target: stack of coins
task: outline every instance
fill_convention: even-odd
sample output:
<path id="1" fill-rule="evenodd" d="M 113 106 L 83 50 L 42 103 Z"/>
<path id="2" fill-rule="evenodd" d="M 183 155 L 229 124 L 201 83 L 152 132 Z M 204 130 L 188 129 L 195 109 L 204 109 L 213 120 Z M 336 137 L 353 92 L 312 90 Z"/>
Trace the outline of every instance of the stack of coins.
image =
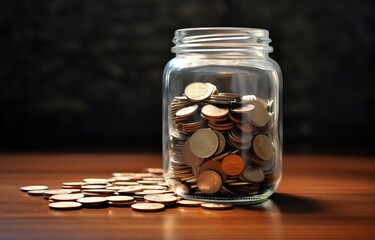
<path id="1" fill-rule="evenodd" d="M 155 168 L 146 168 L 147 172 L 139 173 L 113 173 L 111 178 L 91 178 L 76 182 L 66 182 L 62 183 L 62 187 L 67 187 L 67 189 L 51 189 L 50 191 L 48 186 L 40 185 L 27 186 L 21 187 L 21 191 L 26 192 L 31 196 L 41 196 L 48 200 L 49 208 L 55 210 L 77 210 L 83 208 L 105 208 L 109 207 L 124 208 L 130 208 L 135 211 L 148 212 L 163 211 L 169 208 L 174 208 L 179 206 L 194 207 L 200 207 L 215 210 L 220 210 L 229 209 L 233 206 L 228 203 L 226 208 L 216 204 L 205 206 L 202 205 L 206 202 L 187 200 L 182 199 L 169 188 L 164 179 L 163 174 L 163 169 Z M 218 177 L 216 172 L 208 170 L 205 174 L 200 177 L 199 184 L 205 184 L 210 187 L 207 180 L 211 177 L 210 173 L 214 175 L 219 182 L 222 177 Z M 182 185 L 176 180 L 176 188 L 181 189 Z M 221 187 L 217 183 L 216 188 Z M 104 190 L 108 190 L 103 194 Z M 35 191 L 39 191 L 37 195 Z"/>
<path id="2" fill-rule="evenodd" d="M 273 137 L 273 130 L 274 122 L 272 100 L 263 99 L 253 95 L 244 95 L 228 92 L 219 92 L 217 87 L 210 83 L 194 82 L 186 86 L 183 95 L 174 97 L 170 106 L 170 117 L 171 121 L 170 134 L 171 139 L 169 148 L 170 152 L 169 166 L 166 175 L 167 182 L 174 191 L 182 195 L 194 195 L 198 194 L 220 196 L 250 196 L 264 193 L 274 186 L 280 175 L 280 165 L 276 159 Z"/>

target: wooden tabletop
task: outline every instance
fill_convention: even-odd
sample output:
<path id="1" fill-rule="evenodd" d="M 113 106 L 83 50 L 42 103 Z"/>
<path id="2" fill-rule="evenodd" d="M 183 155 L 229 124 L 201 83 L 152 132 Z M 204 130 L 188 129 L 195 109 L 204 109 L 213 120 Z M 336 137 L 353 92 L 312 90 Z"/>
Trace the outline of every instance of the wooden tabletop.
<path id="1" fill-rule="evenodd" d="M 146 167 L 161 167 L 161 154 L 0 154 L 0 239 L 165 239 L 341 239 L 375 239 L 375 158 L 351 156 L 316 156 L 290 155 L 284 156 L 284 175 L 279 189 L 270 199 L 259 205 L 240 207 L 224 211 L 219 211 L 182 207 L 167 209 L 162 212 L 146 213 L 133 211 L 129 208 L 82 209 L 73 211 L 56 211 L 48 208 L 48 202 L 40 197 L 32 196 L 20 191 L 20 186 L 42 184 L 57 189 L 62 182 L 81 180 L 88 177 L 110 177 L 112 172 L 134 172 L 141 171 Z"/>

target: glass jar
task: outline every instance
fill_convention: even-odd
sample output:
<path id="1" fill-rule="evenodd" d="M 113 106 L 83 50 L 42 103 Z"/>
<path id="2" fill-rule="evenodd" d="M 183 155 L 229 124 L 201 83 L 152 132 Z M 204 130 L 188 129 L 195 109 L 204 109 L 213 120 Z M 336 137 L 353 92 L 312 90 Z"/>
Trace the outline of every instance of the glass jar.
<path id="1" fill-rule="evenodd" d="M 188 199 L 237 204 L 244 203 L 256 203 L 266 200 L 276 189 L 280 183 L 282 171 L 282 77 L 279 65 L 267 55 L 274 50 L 269 44 L 268 31 L 263 29 L 214 27 L 216 28 L 196 28 L 180 29 L 176 31 L 173 41 L 175 45 L 171 51 L 177 54 L 165 67 L 163 78 L 163 164 L 165 180 L 175 193 L 184 198 Z"/>

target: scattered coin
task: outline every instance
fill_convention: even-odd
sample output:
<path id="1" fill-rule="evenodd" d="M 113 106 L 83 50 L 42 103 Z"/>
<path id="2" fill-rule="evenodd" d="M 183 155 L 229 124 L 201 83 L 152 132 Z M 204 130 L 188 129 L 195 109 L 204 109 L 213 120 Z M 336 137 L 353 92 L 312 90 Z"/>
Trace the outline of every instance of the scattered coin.
<path id="1" fill-rule="evenodd" d="M 28 194 L 32 196 L 43 196 L 45 190 L 30 190 L 32 191 L 28 191 Z"/>
<path id="2" fill-rule="evenodd" d="M 74 210 L 79 209 L 83 206 L 82 205 L 81 203 L 71 201 L 71 202 L 66 201 L 64 202 L 54 202 L 49 204 L 49 206 L 51 209 L 62 210 Z"/>
<path id="3" fill-rule="evenodd" d="M 26 192 L 36 190 L 47 190 L 48 188 L 47 186 L 39 185 L 33 185 L 31 186 L 24 186 L 20 188 L 22 192 L 23 191 Z"/>
<path id="4" fill-rule="evenodd" d="M 179 203 L 178 204 L 182 206 L 191 207 L 200 207 L 202 203 L 205 203 L 201 201 L 187 200 L 181 200 L 177 202 Z"/>
<path id="5" fill-rule="evenodd" d="M 231 204 L 215 203 L 205 203 L 201 204 L 201 207 L 205 209 L 214 210 L 225 210 L 233 208 L 233 205 Z"/>
<path id="6" fill-rule="evenodd" d="M 164 204 L 158 203 L 136 203 L 131 205 L 131 208 L 136 211 L 147 212 L 154 212 L 163 211 L 165 208 Z"/>
<path id="7" fill-rule="evenodd" d="M 178 198 L 174 196 L 165 194 L 149 194 L 151 195 L 146 195 L 145 194 L 144 199 L 150 202 L 163 203 L 173 203 L 177 202 Z"/>
<path id="8" fill-rule="evenodd" d="M 130 196 L 110 196 L 106 198 L 108 199 L 107 200 L 110 202 L 129 202 L 134 201 L 134 198 Z"/>
<path id="9" fill-rule="evenodd" d="M 55 201 L 74 201 L 76 200 L 84 197 L 84 194 L 80 193 L 75 193 L 77 194 L 62 194 L 52 195 L 50 198 L 50 200 Z"/>

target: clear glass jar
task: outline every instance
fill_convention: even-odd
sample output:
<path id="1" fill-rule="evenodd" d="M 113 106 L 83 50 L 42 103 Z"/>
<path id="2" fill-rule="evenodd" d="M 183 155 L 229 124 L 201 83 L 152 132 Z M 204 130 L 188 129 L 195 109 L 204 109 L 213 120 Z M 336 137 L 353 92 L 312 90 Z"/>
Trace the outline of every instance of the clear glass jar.
<path id="1" fill-rule="evenodd" d="M 163 165 L 166 182 L 181 198 L 238 204 L 243 203 L 256 203 L 266 200 L 276 189 L 280 183 L 282 171 L 282 77 L 279 65 L 267 55 L 274 50 L 269 44 L 268 30 L 248 28 L 192 28 L 176 30 L 173 41 L 175 45 L 171 51 L 177 54 L 165 67 L 163 78 Z"/>

